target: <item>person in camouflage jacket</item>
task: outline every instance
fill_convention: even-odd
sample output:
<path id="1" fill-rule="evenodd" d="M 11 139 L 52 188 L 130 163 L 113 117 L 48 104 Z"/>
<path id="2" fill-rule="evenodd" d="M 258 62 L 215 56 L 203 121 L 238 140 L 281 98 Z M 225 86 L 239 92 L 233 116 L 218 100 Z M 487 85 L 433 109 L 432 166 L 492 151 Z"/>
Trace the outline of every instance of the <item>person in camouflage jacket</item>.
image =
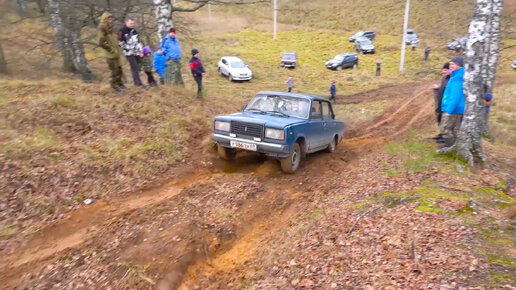
<path id="1" fill-rule="evenodd" d="M 101 17 L 98 29 L 98 33 L 97 37 L 99 46 L 101 50 L 103 56 L 106 60 L 109 68 L 111 72 L 111 80 L 110 82 L 111 86 L 116 92 L 121 93 L 121 89 L 125 87 L 122 81 L 123 75 L 121 63 L 120 58 L 122 53 L 120 48 L 115 34 L 113 31 L 113 16 L 108 12 L 104 12 Z"/>
<path id="2" fill-rule="evenodd" d="M 144 48 L 143 46 L 143 58 L 141 58 L 141 68 L 145 73 L 147 75 L 148 85 L 152 87 L 157 87 L 157 83 L 153 76 L 153 64 L 151 59 L 151 55 L 152 51 L 149 46 L 145 46 Z"/>
<path id="3" fill-rule="evenodd" d="M 118 35 L 118 41 L 120 46 L 130 65 L 133 81 L 135 86 L 142 87 L 144 88 L 140 78 L 140 62 L 143 55 L 143 46 L 139 39 L 139 35 L 135 28 L 135 21 L 129 17 L 125 22 L 125 25 L 119 30 Z"/>

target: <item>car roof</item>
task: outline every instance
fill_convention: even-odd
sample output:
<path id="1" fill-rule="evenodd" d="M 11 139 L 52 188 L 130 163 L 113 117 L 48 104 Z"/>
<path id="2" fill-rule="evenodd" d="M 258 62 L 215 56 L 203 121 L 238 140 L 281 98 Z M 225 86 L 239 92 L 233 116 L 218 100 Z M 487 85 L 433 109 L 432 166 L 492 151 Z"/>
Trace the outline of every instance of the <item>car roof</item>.
<path id="1" fill-rule="evenodd" d="M 372 41 L 368 38 L 363 36 L 359 37 L 354 41 L 370 41 L 368 42 Z"/>
<path id="2" fill-rule="evenodd" d="M 287 92 L 273 91 L 261 91 L 257 93 L 257 95 L 260 94 L 269 95 L 286 96 L 300 98 L 311 100 L 328 101 L 328 99 L 318 96 L 311 95 L 305 94 Z"/>
<path id="3" fill-rule="evenodd" d="M 241 61 L 243 60 L 239 58 L 234 56 L 225 56 L 221 57 L 222 60 L 222 58 L 227 59 L 226 60 L 231 62 L 232 61 Z"/>
<path id="4" fill-rule="evenodd" d="M 353 52 L 349 52 L 351 53 L 342 53 L 337 55 L 345 56 L 352 55 L 353 56 L 357 56 L 357 54 Z"/>
<path id="5" fill-rule="evenodd" d="M 283 52 L 284 56 L 286 54 L 291 54 L 295 55 L 297 53 L 295 52 Z"/>

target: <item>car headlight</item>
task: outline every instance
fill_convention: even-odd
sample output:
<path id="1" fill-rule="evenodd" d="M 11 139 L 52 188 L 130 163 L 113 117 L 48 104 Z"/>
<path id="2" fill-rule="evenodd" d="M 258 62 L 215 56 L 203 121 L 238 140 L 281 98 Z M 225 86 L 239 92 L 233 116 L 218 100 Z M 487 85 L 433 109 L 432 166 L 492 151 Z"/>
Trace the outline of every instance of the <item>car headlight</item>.
<path id="1" fill-rule="evenodd" d="M 265 133 L 265 137 L 267 138 L 280 140 L 284 140 L 285 136 L 285 134 L 284 130 L 270 128 L 266 128 Z"/>
<path id="2" fill-rule="evenodd" d="M 215 126 L 214 124 L 215 130 L 217 130 L 229 132 L 230 130 L 230 122 L 220 121 L 215 121 Z"/>

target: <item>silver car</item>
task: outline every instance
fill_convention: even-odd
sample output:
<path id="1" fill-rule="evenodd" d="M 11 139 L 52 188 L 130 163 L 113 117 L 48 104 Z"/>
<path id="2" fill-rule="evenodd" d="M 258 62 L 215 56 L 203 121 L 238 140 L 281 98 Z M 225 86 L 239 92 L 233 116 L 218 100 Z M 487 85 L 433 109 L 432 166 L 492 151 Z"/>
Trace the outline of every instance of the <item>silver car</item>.
<path id="1" fill-rule="evenodd" d="M 375 52 L 375 47 L 372 41 L 368 38 L 364 37 L 360 37 L 355 40 L 355 49 L 361 53 L 361 54 L 370 53 L 374 54 Z"/>
<path id="2" fill-rule="evenodd" d="M 416 33 L 413 29 L 407 29 L 407 31 L 404 40 L 405 38 L 405 43 L 409 45 L 416 45 L 419 43 L 419 39 Z"/>

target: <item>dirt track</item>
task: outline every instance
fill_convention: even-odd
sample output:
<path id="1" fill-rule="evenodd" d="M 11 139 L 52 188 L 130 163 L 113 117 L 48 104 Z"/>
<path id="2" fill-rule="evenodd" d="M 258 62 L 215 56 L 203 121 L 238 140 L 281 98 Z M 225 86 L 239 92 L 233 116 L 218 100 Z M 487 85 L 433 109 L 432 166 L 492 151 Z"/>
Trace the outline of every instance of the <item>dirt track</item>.
<path id="1" fill-rule="evenodd" d="M 383 114 L 368 124 L 361 124 L 348 130 L 347 137 L 338 147 L 334 154 L 319 153 L 308 156 L 299 172 L 294 175 L 285 175 L 281 173 L 277 162 L 242 153 L 235 163 L 225 163 L 218 160 L 213 152 L 198 143 L 192 147 L 192 151 L 210 155 L 210 161 L 192 159 L 191 168 L 178 168 L 176 176 L 184 177 L 145 193 L 117 199 L 102 200 L 69 214 L 66 218 L 42 230 L 0 262 L 0 279 L 6 288 L 45 287 L 53 286 L 59 288 L 83 286 L 101 288 L 145 288 L 156 284 L 163 289 L 176 289 L 181 283 L 189 268 L 202 271 L 206 260 L 213 267 L 226 267 L 231 261 L 230 257 L 245 255 L 245 249 L 252 247 L 254 236 L 273 235 L 295 210 L 302 210 L 310 201 L 300 197 L 300 193 L 316 189 L 319 175 L 334 176 L 343 170 L 353 170 L 357 159 L 391 139 L 401 136 L 410 129 L 433 121 L 433 99 L 429 85 L 408 84 L 357 94 L 346 99 L 350 102 L 359 102 L 373 99 L 402 99 L 404 104 L 395 104 Z M 194 276 L 188 274 L 185 285 L 189 285 Z M 136 276 L 140 279 L 126 279 Z M 184 172 L 197 172 L 190 175 Z"/>

